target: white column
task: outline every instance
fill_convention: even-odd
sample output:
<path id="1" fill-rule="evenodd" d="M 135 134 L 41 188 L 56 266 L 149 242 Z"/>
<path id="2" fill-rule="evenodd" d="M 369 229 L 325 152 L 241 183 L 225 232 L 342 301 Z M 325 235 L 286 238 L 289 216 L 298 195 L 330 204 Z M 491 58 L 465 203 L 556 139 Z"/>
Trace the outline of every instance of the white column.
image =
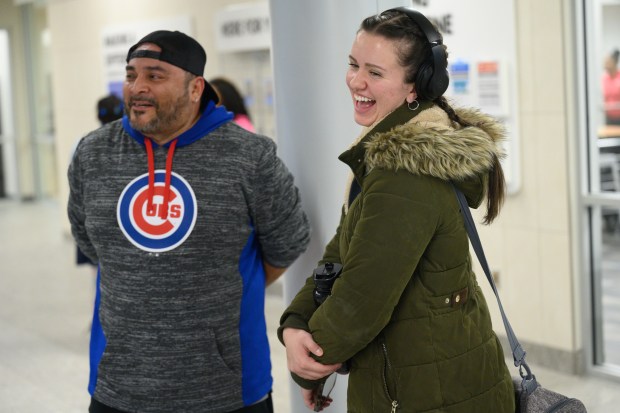
<path id="1" fill-rule="evenodd" d="M 353 119 L 353 107 L 345 81 L 349 53 L 356 32 L 363 18 L 376 13 L 382 5 L 373 0 L 316 0 L 312 1 L 270 0 L 274 80 L 276 136 L 280 155 L 291 170 L 301 191 L 303 206 L 310 218 L 312 227 L 312 240 L 308 251 L 287 271 L 284 281 L 284 297 L 286 305 L 290 302 L 315 267 L 326 244 L 335 233 L 344 197 L 344 186 L 350 169 L 336 158 L 348 147 L 361 131 Z M 327 411 L 346 412 L 346 390 L 347 376 L 339 376 L 333 394 L 334 403 Z M 291 413 L 306 413 L 298 387 L 291 381 Z"/>
<path id="2" fill-rule="evenodd" d="M 13 108 L 14 108 L 12 92 L 12 81 L 10 69 L 11 60 L 9 50 L 9 32 L 6 30 L 0 30 L 0 144 L 2 160 L 3 169 L 0 174 L 3 175 L 5 190 L 7 197 L 16 199 L 19 195 L 18 178 L 18 170 L 16 148 L 16 143 Z"/>

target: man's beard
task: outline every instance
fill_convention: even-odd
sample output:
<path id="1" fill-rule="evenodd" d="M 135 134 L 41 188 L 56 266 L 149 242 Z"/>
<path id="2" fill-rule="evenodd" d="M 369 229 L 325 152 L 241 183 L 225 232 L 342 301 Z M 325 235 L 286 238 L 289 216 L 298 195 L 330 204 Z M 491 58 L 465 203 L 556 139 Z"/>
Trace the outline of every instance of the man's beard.
<path id="1" fill-rule="evenodd" d="M 178 121 L 180 115 L 187 106 L 189 106 L 189 94 L 186 88 L 185 93 L 174 102 L 167 105 L 162 108 L 155 99 L 142 97 L 136 97 L 136 100 L 146 101 L 151 104 L 152 104 L 155 109 L 155 118 L 144 124 L 138 123 L 134 118 L 130 110 L 129 117 L 130 125 L 136 130 L 147 136 L 159 134 L 172 129 Z M 129 104 L 130 109 L 134 99 L 130 97 Z"/>

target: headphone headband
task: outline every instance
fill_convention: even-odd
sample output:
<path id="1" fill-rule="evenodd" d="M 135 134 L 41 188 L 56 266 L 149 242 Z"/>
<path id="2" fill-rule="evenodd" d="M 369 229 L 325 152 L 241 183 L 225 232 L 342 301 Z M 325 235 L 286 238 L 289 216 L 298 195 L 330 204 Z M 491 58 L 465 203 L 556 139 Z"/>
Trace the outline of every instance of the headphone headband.
<path id="1" fill-rule="evenodd" d="M 387 10 L 388 12 L 393 11 L 403 13 L 407 16 L 420 27 L 431 47 L 431 55 L 429 59 L 424 61 L 419 67 L 415 82 L 416 86 L 416 91 L 420 97 L 424 99 L 433 100 L 441 96 L 447 90 L 449 82 L 449 76 L 447 70 L 447 56 L 444 48 L 442 35 L 438 32 L 428 18 L 421 13 L 413 9 L 405 7 L 398 7 Z"/>
<path id="2" fill-rule="evenodd" d="M 420 26 L 426 37 L 428 41 L 433 47 L 437 45 L 443 45 L 443 40 L 441 34 L 437 31 L 431 22 L 421 13 L 413 9 L 405 7 L 396 7 L 387 11 L 397 11 L 405 14 Z"/>

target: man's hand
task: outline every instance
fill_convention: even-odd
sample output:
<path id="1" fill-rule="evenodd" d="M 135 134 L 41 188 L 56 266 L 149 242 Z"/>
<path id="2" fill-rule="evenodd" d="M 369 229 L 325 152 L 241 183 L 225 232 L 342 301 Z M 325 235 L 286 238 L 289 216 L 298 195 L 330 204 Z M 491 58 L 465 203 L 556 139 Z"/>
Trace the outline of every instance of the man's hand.
<path id="1" fill-rule="evenodd" d="M 283 332 L 283 340 L 286 348 L 288 369 L 292 372 L 305 379 L 310 380 L 317 380 L 329 375 L 341 367 L 341 363 L 336 364 L 326 365 L 319 363 L 309 355 L 312 354 L 319 356 L 323 356 L 323 351 L 319 345 L 314 341 L 311 334 L 301 329 L 287 328 Z"/>
<path id="2" fill-rule="evenodd" d="M 263 266 L 265 273 L 265 285 L 268 286 L 274 282 L 285 272 L 287 268 L 276 267 L 272 266 L 263 260 Z"/>

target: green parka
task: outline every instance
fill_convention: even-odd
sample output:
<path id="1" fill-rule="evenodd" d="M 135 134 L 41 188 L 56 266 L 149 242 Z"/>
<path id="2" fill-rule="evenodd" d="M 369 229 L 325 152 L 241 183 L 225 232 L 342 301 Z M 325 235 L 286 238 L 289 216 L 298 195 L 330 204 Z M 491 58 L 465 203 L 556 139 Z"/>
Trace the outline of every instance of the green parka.
<path id="1" fill-rule="evenodd" d="M 473 110 L 457 110 L 458 116 L 475 126 L 463 128 L 452 123 L 443 109 L 426 102 L 414 114 L 403 106 L 366 131 L 360 141 L 339 157 L 351 167 L 362 191 L 350 205 L 345 204 L 337 233 L 327 246 L 321 262 L 338 262 L 343 264 L 343 272 L 333 285 L 332 294 L 318 309 L 312 299 L 314 284 L 311 276 L 282 316 L 280 332 L 288 326 L 308 330 L 325 352 L 318 360 L 326 364 L 350 361 L 347 404 L 349 413 L 430 412 L 455 413 L 495 413 L 514 412 L 514 391 L 500 343 L 493 331 L 488 308 L 472 269 L 467 235 L 454 191 L 449 182 L 453 180 L 465 194 L 471 207 L 478 207 L 484 198 L 486 178 L 494 156 L 502 157 L 501 140 L 504 135 L 504 128 L 490 117 Z M 304 388 L 312 388 L 316 383 L 293 376 Z"/>

